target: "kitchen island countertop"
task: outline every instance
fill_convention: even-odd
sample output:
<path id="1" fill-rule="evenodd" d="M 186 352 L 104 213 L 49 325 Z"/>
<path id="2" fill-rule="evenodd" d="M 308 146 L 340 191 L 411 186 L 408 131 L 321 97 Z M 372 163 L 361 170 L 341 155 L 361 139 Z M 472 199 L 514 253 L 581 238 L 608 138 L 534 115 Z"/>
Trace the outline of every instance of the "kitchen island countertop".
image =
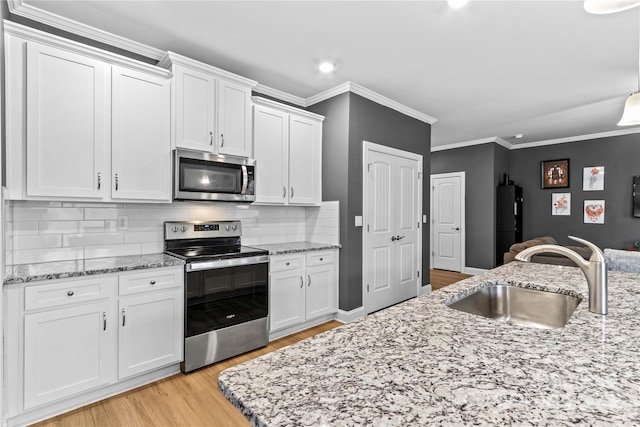
<path id="1" fill-rule="evenodd" d="M 640 274 L 609 272 L 609 315 L 601 316 L 589 312 L 586 280 L 579 268 L 515 262 L 506 265 L 378 312 L 361 319 L 223 371 L 218 380 L 223 393 L 256 426 L 330 425 L 335 426 L 375 425 L 379 426 L 492 424 L 497 425 L 554 425 L 577 424 L 602 425 L 631 425 L 640 423 Z M 497 283 L 580 294 L 584 297 L 565 328 L 548 330 L 515 325 L 453 310 L 445 305 L 481 287 Z"/>

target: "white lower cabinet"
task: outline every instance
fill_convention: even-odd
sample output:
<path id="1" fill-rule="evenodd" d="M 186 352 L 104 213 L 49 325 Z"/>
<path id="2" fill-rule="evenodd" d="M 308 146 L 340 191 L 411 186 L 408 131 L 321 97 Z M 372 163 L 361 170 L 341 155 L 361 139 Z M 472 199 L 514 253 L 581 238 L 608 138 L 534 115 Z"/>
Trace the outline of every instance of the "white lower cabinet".
<path id="1" fill-rule="evenodd" d="M 6 420 L 8 426 L 27 424 L 131 388 L 154 379 L 165 367 L 176 366 L 183 358 L 183 270 L 181 266 L 115 274 L 96 275 L 91 277 L 5 285 L 5 385 L 7 400 Z M 135 377 L 145 376 L 142 381 Z"/>
<path id="2" fill-rule="evenodd" d="M 269 302 L 270 332 L 280 331 L 286 328 L 293 328 L 322 317 L 336 313 L 338 308 L 338 300 L 337 296 L 338 286 L 338 257 L 337 250 L 332 250 L 286 255 L 276 255 L 270 257 L 270 279 Z"/>

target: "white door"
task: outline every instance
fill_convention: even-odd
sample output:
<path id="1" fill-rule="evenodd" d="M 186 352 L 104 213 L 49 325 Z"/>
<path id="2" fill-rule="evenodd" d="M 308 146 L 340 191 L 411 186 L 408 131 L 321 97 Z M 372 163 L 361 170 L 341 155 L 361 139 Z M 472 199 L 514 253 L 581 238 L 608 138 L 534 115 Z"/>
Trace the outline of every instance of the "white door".
<path id="1" fill-rule="evenodd" d="M 65 307 L 60 309 L 25 315 L 24 322 L 24 408 L 28 409 L 48 402 L 55 401 L 109 383 L 112 379 L 115 366 L 111 351 L 115 346 L 115 320 L 111 315 L 109 302 L 103 301 L 69 308 Z"/>
<path id="2" fill-rule="evenodd" d="M 335 278 L 335 273 L 334 264 L 326 264 L 317 266 L 307 267 L 306 271 L 307 275 L 306 298 L 306 321 L 323 315 L 334 313 L 336 311 L 335 302 L 336 300 L 335 295 L 337 288 L 337 284 Z"/>
<path id="3" fill-rule="evenodd" d="M 73 197 L 101 197 L 104 192 L 104 181 L 109 179 L 105 160 L 107 141 L 107 122 L 109 118 L 108 102 L 109 86 L 109 66 L 103 62 L 51 47 L 29 42 L 27 46 L 27 192 L 27 196 Z"/>
<path id="4" fill-rule="evenodd" d="M 287 200 L 288 190 L 288 151 L 289 129 L 288 125 L 289 115 L 280 111 L 260 106 L 254 106 L 254 155 L 256 162 L 255 172 L 256 176 L 256 203 L 285 204 Z"/>
<path id="5" fill-rule="evenodd" d="M 211 75 L 179 66 L 175 66 L 175 79 L 176 85 L 175 89 L 176 121 L 176 147 L 207 151 L 215 151 L 214 138 L 216 109 L 215 98 L 215 87 L 216 79 Z"/>
<path id="6" fill-rule="evenodd" d="M 120 319 L 119 344 L 119 378 L 121 379 L 156 368 L 181 361 L 183 350 L 183 319 L 182 289 L 144 294 L 121 298 L 119 306 Z"/>
<path id="7" fill-rule="evenodd" d="M 170 80 L 152 76 L 118 67 L 113 67 L 112 144 L 112 198 L 167 201 L 171 199 L 170 95 Z"/>
<path id="8" fill-rule="evenodd" d="M 251 112 L 251 92 L 249 88 L 219 79 L 218 82 L 218 139 L 219 153 L 233 155 L 248 157 L 252 157 Z"/>
<path id="9" fill-rule="evenodd" d="M 292 114 L 290 118 L 289 129 L 289 203 L 307 205 L 318 204 L 322 201 L 319 186 L 321 180 L 321 135 L 322 123 Z"/>
<path id="10" fill-rule="evenodd" d="M 432 268 L 462 272 L 464 264 L 463 240 L 464 204 L 464 194 L 462 190 L 464 183 L 464 173 L 432 175 L 431 182 L 432 199 L 431 203 L 432 217 Z"/>
<path id="11" fill-rule="evenodd" d="M 270 332 L 301 323 L 305 321 L 305 296 L 304 281 L 303 277 L 304 273 L 303 269 L 292 270 L 278 272 L 270 274 L 269 310 L 270 326 Z"/>
<path id="12" fill-rule="evenodd" d="M 421 156 L 410 153 L 405 153 L 411 157 L 401 157 L 405 152 L 389 149 L 385 152 L 365 148 L 365 206 L 364 213 L 365 225 L 364 252 L 365 306 L 367 313 L 372 312 L 416 296 L 420 283 L 418 276 L 421 266 L 419 223 L 421 212 L 421 195 L 419 179 L 421 168 Z"/>

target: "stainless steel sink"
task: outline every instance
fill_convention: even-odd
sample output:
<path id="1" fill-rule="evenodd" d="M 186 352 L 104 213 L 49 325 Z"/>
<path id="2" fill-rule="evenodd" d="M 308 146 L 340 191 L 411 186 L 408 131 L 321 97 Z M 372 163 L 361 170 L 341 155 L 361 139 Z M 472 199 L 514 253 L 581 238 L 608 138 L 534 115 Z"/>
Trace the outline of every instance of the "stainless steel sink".
<path id="1" fill-rule="evenodd" d="M 582 299 L 574 296 L 505 285 L 489 285 L 455 302 L 448 304 L 448 307 L 461 311 L 524 326 L 549 329 L 561 328 L 565 326 Z"/>

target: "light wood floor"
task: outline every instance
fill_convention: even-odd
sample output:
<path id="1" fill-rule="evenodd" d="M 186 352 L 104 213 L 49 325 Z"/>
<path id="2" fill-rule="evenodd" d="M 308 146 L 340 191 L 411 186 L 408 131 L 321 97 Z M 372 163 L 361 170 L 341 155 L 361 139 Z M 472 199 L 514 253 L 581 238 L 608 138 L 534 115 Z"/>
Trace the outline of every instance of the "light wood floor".
<path id="1" fill-rule="evenodd" d="M 324 324 L 272 342 L 265 347 L 218 363 L 185 375 L 178 374 L 165 379 L 44 421 L 35 425 L 39 427 L 60 426 L 64 427 L 171 426 L 207 427 L 250 426 L 249 422 L 220 392 L 217 383 L 219 373 L 225 369 L 339 326 L 341 322 L 331 321 Z"/>
<path id="2" fill-rule="evenodd" d="M 444 270 L 430 269 L 430 283 L 433 291 L 454 283 L 469 277 L 471 277 L 471 275 L 450 271 Z"/>
<path id="3" fill-rule="evenodd" d="M 339 326 L 340 322 L 332 321 L 305 331 L 271 342 L 268 346 L 218 363 L 186 375 L 178 374 L 151 384 L 98 402 L 36 424 L 39 427 L 62 426 L 60 427 L 171 426 L 207 427 L 250 426 L 244 417 L 220 392 L 217 385 L 218 375 L 222 370 Z M 471 276 L 461 273 L 431 269 L 430 274 L 430 281 L 433 291 Z"/>

